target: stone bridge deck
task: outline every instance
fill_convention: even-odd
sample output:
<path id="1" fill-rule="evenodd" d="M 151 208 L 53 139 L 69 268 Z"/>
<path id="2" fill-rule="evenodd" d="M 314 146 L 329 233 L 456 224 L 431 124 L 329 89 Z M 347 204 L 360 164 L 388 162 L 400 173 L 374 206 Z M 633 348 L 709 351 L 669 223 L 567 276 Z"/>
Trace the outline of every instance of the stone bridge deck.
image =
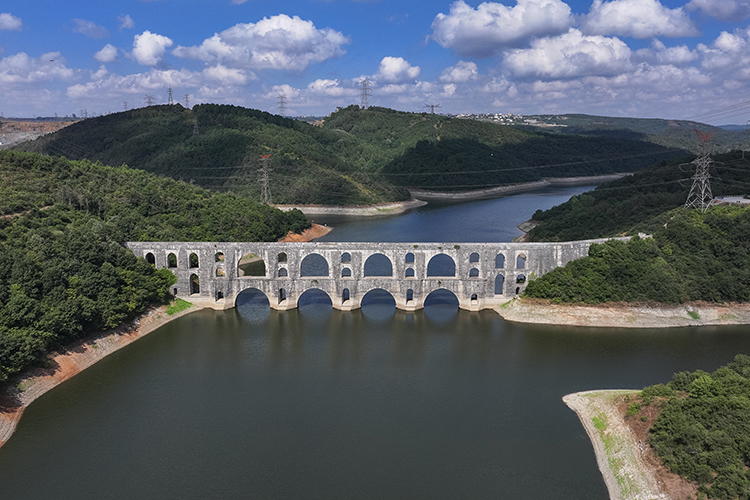
<path id="1" fill-rule="evenodd" d="M 258 289 L 266 295 L 272 308 L 279 310 L 296 308 L 301 295 L 312 288 L 327 292 L 335 309 L 348 310 L 359 308 L 363 297 L 371 290 L 380 289 L 387 291 L 394 297 L 397 309 L 416 310 L 423 307 L 426 297 L 435 290 L 445 289 L 456 295 L 461 309 L 477 311 L 499 306 L 523 291 L 528 281 L 586 255 L 591 244 L 605 242 L 606 239 L 552 243 L 354 243 L 332 242 L 319 243 L 187 242 L 130 242 L 125 244 L 136 256 L 145 258 L 158 268 L 168 268 L 179 278 L 172 291 L 176 296 L 207 303 L 218 309 L 234 307 L 237 296 L 245 289 Z M 247 254 L 254 254 L 256 276 L 245 276 L 240 266 L 248 261 Z"/>

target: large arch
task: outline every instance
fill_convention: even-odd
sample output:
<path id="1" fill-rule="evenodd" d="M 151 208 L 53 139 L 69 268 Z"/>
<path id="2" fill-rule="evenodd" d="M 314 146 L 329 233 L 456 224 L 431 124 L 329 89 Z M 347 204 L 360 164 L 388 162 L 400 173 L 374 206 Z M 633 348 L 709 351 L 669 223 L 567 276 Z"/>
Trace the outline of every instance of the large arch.
<path id="1" fill-rule="evenodd" d="M 456 269 L 455 261 L 449 255 L 443 254 L 437 254 L 429 260 L 427 267 L 427 277 L 455 277 Z"/>
<path id="2" fill-rule="evenodd" d="M 444 288 L 439 288 L 428 294 L 424 301 L 424 312 L 426 317 L 430 320 L 437 323 L 445 323 L 454 318 L 459 309 L 459 300 L 455 293 Z"/>
<path id="3" fill-rule="evenodd" d="M 306 307 L 313 307 L 328 304 L 332 310 L 333 303 L 328 293 L 318 288 L 311 288 L 302 293 L 297 300 L 297 306 L 302 309 Z"/>
<path id="4" fill-rule="evenodd" d="M 150 265 L 155 266 L 156 264 L 156 260 L 154 254 L 150 252 L 148 252 L 145 257 L 146 260 Z"/>
<path id="5" fill-rule="evenodd" d="M 248 276 L 259 277 L 266 276 L 266 265 L 263 259 L 258 255 L 254 253 L 248 253 L 243 255 L 238 262 L 238 267 L 237 271 L 239 277 L 250 277 Z"/>
<path id="6" fill-rule="evenodd" d="M 390 292 L 381 288 L 376 288 L 367 292 L 362 298 L 360 303 L 362 312 L 365 317 L 376 320 L 385 320 L 391 318 L 395 312 L 396 308 L 396 300 Z"/>
<path id="7" fill-rule="evenodd" d="M 365 262 L 364 267 L 364 277 L 393 277 L 393 268 L 391 260 L 388 257 L 381 253 L 377 253 L 369 256 Z"/>
<path id="8" fill-rule="evenodd" d="M 257 288 L 248 288 L 241 291 L 235 299 L 235 306 L 238 313 L 243 319 L 252 323 L 261 323 L 269 317 L 270 313 L 270 300 L 266 294 L 261 290 Z"/>
<path id="9" fill-rule="evenodd" d="M 304 257 L 300 265 L 300 277 L 325 277 L 329 276 L 329 265 L 326 259 L 321 255 L 313 253 Z"/>

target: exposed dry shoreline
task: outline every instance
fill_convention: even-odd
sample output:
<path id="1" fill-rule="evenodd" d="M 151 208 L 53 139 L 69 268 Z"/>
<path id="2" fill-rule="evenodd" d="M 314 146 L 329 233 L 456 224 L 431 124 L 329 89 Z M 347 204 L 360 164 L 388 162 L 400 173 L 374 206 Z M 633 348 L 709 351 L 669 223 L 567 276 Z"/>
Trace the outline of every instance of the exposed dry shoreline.
<path id="1" fill-rule="evenodd" d="M 306 216 L 329 215 L 360 216 L 366 217 L 373 216 L 396 215 L 427 204 L 428 202 L 414 199 L 408 201 L 387 203 L 367 206 L 340 206 L 318 205 L 273 205 L 277 208 L 283 211 L 288 211 L 296 208 L 303 212 Z"/>

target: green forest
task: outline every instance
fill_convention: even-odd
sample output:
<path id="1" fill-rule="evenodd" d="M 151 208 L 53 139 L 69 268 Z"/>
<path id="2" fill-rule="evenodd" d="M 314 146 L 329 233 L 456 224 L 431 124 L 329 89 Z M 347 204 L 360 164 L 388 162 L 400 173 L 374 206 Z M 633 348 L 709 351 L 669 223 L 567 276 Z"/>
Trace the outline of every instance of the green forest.
<path id="1" fill-rule="evenodd" d="M 85 159 L 113 166 L 124 165 L 257 200 L 261 197 L 261 157 L 268 155 L 271 203 L 361 205 L 409 199 L 408 188 L 446 190 L 486 188 L 502 184 L 537 180 L 544 176 L 563 177 L 635 171 L 661 160 L 683 156 L 686 151 L 641 141 L 618 138 L 544 133 L 477 121 L 424 113 L 406 113 L 383 108 L 350 106 L 332 113 L 320 126 L 238 106 L 206 104 L 187 109 L 178 104 L 142 108 L 79 121 L 59 131 L 15 147 L 20 150 L 75 159 Z"/>
<path id="2" fill-rule="evenodd" d="M 681 303 L 689 301 L 726 302 L 750 302 L 750 210 L 741 207 L 719 206 L 711 209 L 705 214 L 694 210 L 675 209 L 663 215 L 664 225 L 654 232 L 652 238 L 633 237 L 630 241 L 611 240 L 601 244 L 591 244 L 588 256 L 571 262 L 529 282 L 525 292 L 526 296 L 568 303 L 640 302 Z"/>
<path id="3" fill-rule="evenodd" d="M 632 402 L 628 413 L 636 417 L 643 405 L 654 405 L 660 408 L 660 413 L 650 429 L 649 443 L 668 468 L 688 480 L 699 483 L 698 497 L 725 500 L 749 500 L 750 494 L 750 356 L 739 354 L 733 361 L 710 374 L 702 371 L 676 373 L 668 384 L 647 387 L 640 393 L 641 403 Z"/>
<path id="4" fill-rule="evenodd" d="M 144 260 L 136 258 L 120 244 L 125 241 L 275 241 L 291 230 L 297 232 L 310 225 L 302 213 L 295 210 L 287 213 L 234 196 L 211 192 L 199 187 L 124 167 L 110 168 L 84 161 L 74 161 L 26 153 L 0 151 L 0 284 L 0 382 L 27 366 L 43 363 L 47 353 L 89 333 L 117 326 L 141 313 L 151 304 L 167 302 L 171 297 L 168 292 L 176 277 L 168 270 L 156 270 Z"/>

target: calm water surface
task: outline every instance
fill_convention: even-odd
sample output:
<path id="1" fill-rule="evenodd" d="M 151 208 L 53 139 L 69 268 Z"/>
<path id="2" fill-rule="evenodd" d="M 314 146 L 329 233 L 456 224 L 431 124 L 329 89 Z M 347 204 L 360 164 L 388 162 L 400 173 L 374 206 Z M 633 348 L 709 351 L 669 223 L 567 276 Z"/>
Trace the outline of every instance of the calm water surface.
<path id="1" fill-rule="evenodd" d="M 280 313 L 255 300 L 227 312 L 202 311 L 183 317 L 109 357 L 39 399 L 27 410 L 15 435 L 0 451 L 0 499 L 203 499 L 226 498 L 281 499 L 607 499 L 607 493 L 587 437 L 575 415 L 560 400 L 569 392 L 602 388 L 636 388 L 667 380 L 675 370 L 715 369 L 740 352 L 750 353 L 750 333 L 746 327 L 637 330 L 528 326 L 506 323 L 492 312 L 468 313 L 437 302 L 416 313 L 396 312 L 388 298 L 372 300 L 360 310 L 345 314 L 313 300 L 296 310 Z M 451 206 L 405 215 L 426 221 L 438 231 L 449 225 L 463 231 L 466 225 L 450 218 Z M 462 238 L 459 233 L 425 233 L 421 240 L 464 241 L 493 238 Z M 487 215 L 483 234 L 500 234 L 492 208 L 474 207 Z M 505 225 L 514 226 L 533 214 L 534 209 Z M 400 218 L 379 220 L 379 224 L 400 224 Z M 443 211 L 444 219 L 432 219 L 432 211 Z M 472 208 L 456 204 L 460 212 Z"/>

